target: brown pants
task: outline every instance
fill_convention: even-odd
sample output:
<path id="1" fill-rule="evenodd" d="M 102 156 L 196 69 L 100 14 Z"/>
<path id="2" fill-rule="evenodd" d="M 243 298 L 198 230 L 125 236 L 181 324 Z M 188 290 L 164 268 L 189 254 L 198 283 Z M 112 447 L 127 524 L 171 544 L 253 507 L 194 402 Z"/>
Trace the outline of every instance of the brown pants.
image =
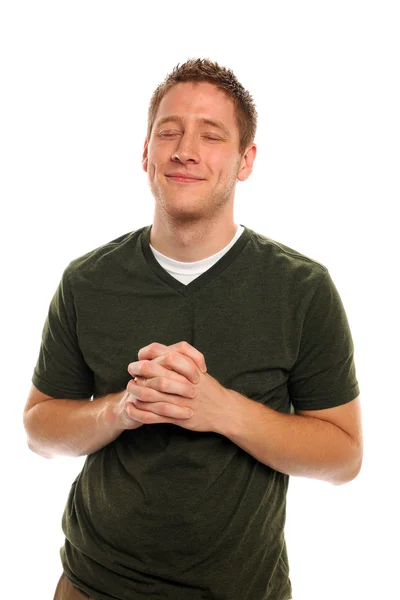
<path id="1" fill-rule="evenodd" d="M 88 595 L 72 585 L 67 578 L 63 572 L 57 585 L 57 586 L 53 600 L 94 600 L 89 596 Z"/>

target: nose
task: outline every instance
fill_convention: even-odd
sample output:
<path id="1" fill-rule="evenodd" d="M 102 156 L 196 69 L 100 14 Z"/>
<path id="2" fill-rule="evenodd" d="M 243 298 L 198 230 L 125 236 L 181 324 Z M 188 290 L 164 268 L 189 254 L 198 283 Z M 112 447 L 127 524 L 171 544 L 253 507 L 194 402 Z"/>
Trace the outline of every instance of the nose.
<path id="1" fill-rule="evenodd" d="M 184 134 L 180 137 L 178 145 L 171 157 L 174 162 L 178 162 L 185 163 L 191 161 L 197 163 L 200 161 L 200 157 L 194 137 Z"/>

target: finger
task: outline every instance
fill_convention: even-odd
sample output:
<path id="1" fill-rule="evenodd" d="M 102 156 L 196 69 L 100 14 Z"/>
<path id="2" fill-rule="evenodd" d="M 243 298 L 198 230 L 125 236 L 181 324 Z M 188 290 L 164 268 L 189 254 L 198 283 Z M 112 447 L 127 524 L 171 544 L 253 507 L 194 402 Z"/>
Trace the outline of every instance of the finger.
<path id="1" fill-rule="evenodd" d="M 186 383 L 188 382 L 187 378 L 170 368 L 167 368 L 159 364 L 164 355 L 161 356 L 152 360 L 142 360 L 131 363 L 128 366 L 128 371 L 131 376 L 136 378 L 149 379 L 157 377 L 161 377 L 183 382 Z"/>
<path id="2" fill-rule="evenodd" d="M 195 363 L 188 357 L 183 355 L 178 352 L 172 350 L 151 360 L 144 360 L 128 364 L 128 372 L 133 376 L 141 376 L 149 378 L 159 374 L 174 379 L 174 377 L 170 375 L 175 372 L 185 377 L 191 382 L 196 384 L 200 381 L 199 371 Z M 163 369 L 161 372 L 160 365 Z"/>
<path id="3" fill-rule="evenodd" d="M 169 352 L 157 358 L 157 362 L 167 369 L 172 370 L 184 376 L 191 382 L 195 384 L 199 383 L 200 379 L 200 373 L 198 368 L 192 359 L 184 355 L 177 351 L 170 349 Z"/>
<path id="4" fill-rule="evenodd" d="M 175 350 L 187 356 L 193 360 L 201 372 L 205 373 L 207 369 L 204 355 L 186 341 L 181 341 L 181 342 L 168 346 L 155 342 L 141 349 L 138 354 L 139 360 L 144 359 L 152 359 L 163 354 L 167 351 L 171 350 Z"/>
<path id="5" fill-rule="evenodd" d="M 183 389 L 178 387 L 178 394 L 159 391 L 153 381 L 152 379 L 146 385 L 140 384 L 133 380 L 132 380 L 127 383 L 126 389 L 132 396 L 148 403 L 165 402 L 181 406 L 185 400 L 192 399 L 197 395 L 197 390 L 192 386 L 188 386 Z M 178 382 L 178 386 L 179 386 L 183 385 Z"/>
<path id="6" fill-rule="evenodd" d="M 161 344 L 157 342 L 154 342 L 144 347 L 139 350 L 138 355 L 139 360 L 151 360 L 157 357 L 162 355 L 167 352 L 169 347 L 165 345 Z"/>
<path id="7" fill-rule="evenodd" d="M 146 424 L 170 422 L 177 419 L 179 420 L 192 418 L 193 414 L 193 411 L 187 407 L 181 407 L 162 402 L 150 405 L 137 399 L 134 399 L 129 402 L 126 405 L 127 414 L 133 419 Z"/>
<path id="8" fill-rule="evenodd" d="M 194 399 L 197 395 L 198 388 L 190 384 L 184 376 L 181 381 L 163 377 L 153 377 L 149 379 L 141 377 L 135 377 L 135 384 L 141 387 L 146 387 L 157 391 L 164 394 L 175 395 L 181 396 L 187 398 Z M 135 390 L 135 386 L 130 388 Z"/>

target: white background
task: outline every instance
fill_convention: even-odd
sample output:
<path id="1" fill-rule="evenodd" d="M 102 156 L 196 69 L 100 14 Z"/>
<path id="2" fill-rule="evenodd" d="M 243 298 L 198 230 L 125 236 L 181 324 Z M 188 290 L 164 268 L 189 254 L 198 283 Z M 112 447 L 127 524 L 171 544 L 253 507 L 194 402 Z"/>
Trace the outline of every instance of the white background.
<path id="1" fill-rule="evenodd" d="M 237 185 L 235 220 L 326 264 L 339 290 L 352 328 L 363 409 L 365 448 L 363 471 L 352 483 L 338 487 L 308 479 L 291 478 L 288 499 L 287 536 L 294 600 L 385 599 L 398 597 L 399 517 L 397 428 L 400 414 L 398 376 L 399 353 L 398 226 L 400 137 L 399 42 L 400 22 L 396 2 L 343 1 L 209 2 L 186 3 L 115 1 L 7 1 L 0 5 L 0 100 L 2 308 L 2 484 L 2 589 L 10 590 L 8 597 L 51 600 L 62 569 L 58 551 L 63 542 L 61 519 L 69 488 L 85 459 L 44 459 L 28 451 L 21 418 L 40 344 L 41 333 L 50 300 L 65 267 L 75 257 L 152 221 L 153 202 L 141 164 L 148 105 L 152 92 L 176 64 L 193 57 L 210 58 L 231 69 L 253 96 L 259 112 L 258 153 L 251 179 Z"/>

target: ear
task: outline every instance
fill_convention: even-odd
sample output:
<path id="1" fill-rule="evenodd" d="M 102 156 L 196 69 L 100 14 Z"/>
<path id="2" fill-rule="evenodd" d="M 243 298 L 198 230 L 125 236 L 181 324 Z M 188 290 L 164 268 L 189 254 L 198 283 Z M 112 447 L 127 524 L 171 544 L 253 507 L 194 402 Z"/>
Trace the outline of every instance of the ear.
<path id="1" fill-rule="evenodd" d="M 143 153 L 142 160 L 142 167 L 145 172 L 147 172 L 148 164 L 148 139 L 146 138 L 145 140 Z"/>
<path id="2" fill-rule="evenodd" d="M 256 156 L 257 150 L 256 144 L 252 143 L 246 150 L 242 159 L 240 168 L 237 177 L 238 181 L 245 181 L 250 175 L 252 171 L 254 161 Z"/>

